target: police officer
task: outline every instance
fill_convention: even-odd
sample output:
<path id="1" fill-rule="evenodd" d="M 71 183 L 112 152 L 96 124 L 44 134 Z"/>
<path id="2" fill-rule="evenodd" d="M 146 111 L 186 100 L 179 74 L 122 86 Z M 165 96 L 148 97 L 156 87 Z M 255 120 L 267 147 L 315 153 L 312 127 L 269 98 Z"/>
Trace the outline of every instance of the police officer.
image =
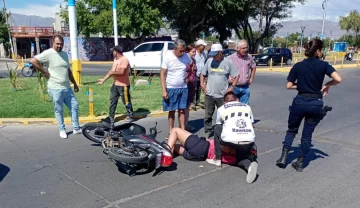
<path id="1" fill-rule="evenodd" d="M 292 162 L 292 167 L 296 169 L 300 173 L 303 169 L 304 159 L 308 154 L 310 149 L 312 136 L 315 128 L 323 117 L 323 104 L 322 97 L 328 94 L 330 87 L 338 84 L 343 80 L 336 70 L 327 62 L 321 60 L 324 43 L 318 39 L 314 39 L 305 46 L 305 55 L 307 58 L 302 61 L 295 64 L 290 71 L 287 80 L 287 89 L 296 89 L 298 93 L 293 100 L 292 104 L 289 109 L 288 125 L 288 129 L 283 143 L 283 147 L 281 156 L 277 161 L 277 166 L 284 168 L 286 165 L 287 157 L 302 120 L 305 119 L 301 140 L 301 152 L 296 162 Z M 333 79 L 323 86 L 325 74 Z"/>

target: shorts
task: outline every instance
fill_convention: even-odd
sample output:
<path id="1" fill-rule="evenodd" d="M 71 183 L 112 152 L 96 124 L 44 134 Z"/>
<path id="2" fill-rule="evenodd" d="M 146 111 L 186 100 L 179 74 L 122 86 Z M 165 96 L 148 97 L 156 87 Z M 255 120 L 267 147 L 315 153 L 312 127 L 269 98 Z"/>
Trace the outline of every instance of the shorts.
<path id="1" fill-rule="evenodd" d="M 163 99 L 162 105 L 163 107 L 163 111 L 174 111 L 182 109 L 186 109 L 188 105 L 188 89 L 186 88 L 167 88 L 168 98 L 167 100 Z"/>
<path id="2" fill-rule="evenodd" d="M 210 143 L 203 137 L 201 137 L 201 138 L 196 135 L 190 135 L 185 142 L 184 147 L 183 157 L 188 160 L 195 161 L 203 161 L 207 159 Z"/>

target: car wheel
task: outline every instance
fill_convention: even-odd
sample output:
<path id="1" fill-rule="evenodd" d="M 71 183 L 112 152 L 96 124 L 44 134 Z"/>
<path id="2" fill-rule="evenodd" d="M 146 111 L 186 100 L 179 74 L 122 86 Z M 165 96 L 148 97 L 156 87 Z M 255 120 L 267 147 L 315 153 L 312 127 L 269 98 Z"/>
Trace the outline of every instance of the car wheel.
<path id="1" fill-rule="evenodd" d="M 286 61 L 286 65 L 291 65 L 292 61 L 293 60 L 289 59 Z"/>

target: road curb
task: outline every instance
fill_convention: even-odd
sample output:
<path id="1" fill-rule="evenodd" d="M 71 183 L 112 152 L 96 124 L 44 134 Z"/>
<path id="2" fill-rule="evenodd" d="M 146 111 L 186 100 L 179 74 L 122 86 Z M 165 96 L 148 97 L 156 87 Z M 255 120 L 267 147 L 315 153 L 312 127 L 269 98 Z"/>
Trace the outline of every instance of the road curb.
<path id="1" fill-rule="evenodd" d="M 56 125 L 57 123 L 55 118 L 0 118 L 0 125 L 5 125 L 7 124 L 14 125 L 18 124 L 19 125 L 44 124 L 51 124 Z M 167 116 L 169 112 L 158 112 L 156 113 L 139 113 L 138 115 L 134 115 L 134 118 L 137 119 L 160 117 Z M 93 122 L 99 122 L 99 121 L 108 116 L 99 116 L 95 117 L 79 117 L 79 123 L 82 124 Z M 119 114 L 121 115 L 116 115 L 116 122 L 118 122 L 123 120 L 128 116 L 125 114 Z M 70 117 L 66 117 L 63 122 L 67 125 L 71 124 L 71 119 Z M 191 112 L 195 111 L 199 111 L 203 110 L 201 107 L 200 109 L 194 110 L 195 109 L 190 109 Z"/>

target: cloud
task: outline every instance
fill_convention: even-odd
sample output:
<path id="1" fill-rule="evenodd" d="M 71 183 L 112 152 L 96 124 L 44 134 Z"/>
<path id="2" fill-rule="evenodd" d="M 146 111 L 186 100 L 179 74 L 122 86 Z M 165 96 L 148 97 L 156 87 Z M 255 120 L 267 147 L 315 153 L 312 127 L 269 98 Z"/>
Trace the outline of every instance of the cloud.
<path id="1" fill-rule="evenodd" d="M 28 15 L 32 14 L 37 16 L 44 17 L 50 17 L 54 18 L 56 13 L 60 11 L 60 0 L 54 0 L 53 1 L 58 3 L 51 6 L 47 6 L 39 4 L 29 4 L 22 8 L 8 8 L 8 10 L 12 13 Z"/>

